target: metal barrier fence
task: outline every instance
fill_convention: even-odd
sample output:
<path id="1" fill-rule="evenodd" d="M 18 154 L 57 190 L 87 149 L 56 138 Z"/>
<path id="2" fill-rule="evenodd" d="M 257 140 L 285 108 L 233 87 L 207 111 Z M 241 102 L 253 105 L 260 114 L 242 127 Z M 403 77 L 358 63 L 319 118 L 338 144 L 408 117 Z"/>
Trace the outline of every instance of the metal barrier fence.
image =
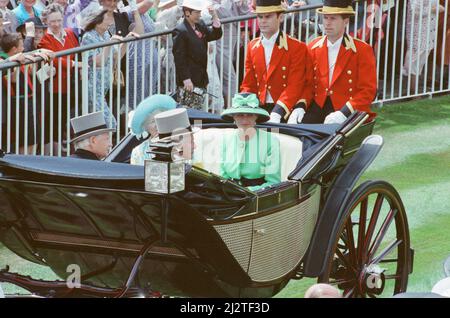
<path id="1" fill-rule="evenodd" d="M 171 51 L 171 30 L 142 35 L 139 39 L 129 38 L 120 43 L 97 43 L 57 53 L 55 58 L 46 65 L 44 61 L 22 65 L 11 62 L 0 63 L 0 90 L 2 131 L 0 137 L 0 148 L 7 151 L 48 155 L 70 155 L 70 118 L 98 110 L 104 111 L 110 125 L 116 128 L 113 139 L 117 143 L 128 131 L 128 113 L 144 98 L 155 93 L 172 93 L 176 91 L 175 68 Z M 373 46 L 377 62 L 377 70 L 379 82 L 378 94 L 374 103 L 380 104 L 412 97 L 427 96 L 450 91 L 450 75 L 448 71 L 450 45 L 447 41 L 447 33 L 450 41 L 450 26 L 448 26 L 449 0 L 442 1 L 444 6 L 439 7 L 439 0 L 418 1 L 367 0 L 355 2 L 356 16 L 352 19 L 347 32 Z M 210 45 L 208 71 L 210 82 L 204 109 L 217 113 L 228 106 L 234 93 L 238 91 L 244 70 L 244 61 L 248 42 L 258 34 L 255 15 L 222 19 L 224 37 Z M 321 34 L 320 16 L 314 10 L 321 6 L 315 5 L 287 11 L 282 28 L 285 32 L 298 39 L 307 42 Z M 42 74 L 44 69 L 54 69 L 55 75 L 48 78 Z"/>

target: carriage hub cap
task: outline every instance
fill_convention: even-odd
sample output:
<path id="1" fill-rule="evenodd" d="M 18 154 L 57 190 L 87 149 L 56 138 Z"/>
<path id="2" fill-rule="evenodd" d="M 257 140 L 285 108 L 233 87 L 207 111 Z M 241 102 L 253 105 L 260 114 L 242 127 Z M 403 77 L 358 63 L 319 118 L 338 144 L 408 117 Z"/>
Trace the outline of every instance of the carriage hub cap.
<path id="1" fill-rule="evenodd" d="M 384 272 L 385 270 L 381 268 L 377 265 L 370 265 L 365 267 L 361 272 L 359 279 L 360 289 L 361 291 L 366 293 L 375 295 L 379 295 L 383 292 L 385 284 L 385 277 Z"/>

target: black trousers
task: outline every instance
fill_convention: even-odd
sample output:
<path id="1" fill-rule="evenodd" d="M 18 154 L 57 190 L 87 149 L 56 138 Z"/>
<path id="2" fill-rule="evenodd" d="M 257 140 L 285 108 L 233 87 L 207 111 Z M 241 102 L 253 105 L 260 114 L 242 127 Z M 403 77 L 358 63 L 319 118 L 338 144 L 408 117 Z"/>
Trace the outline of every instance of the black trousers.
<path id="1" fill-rule="evenodd" d="M 320 124 L 324 122 L 326 116 L 331 113 L 335 111 L 331 100 L 328 96 L 322 108 L 313 101 L 310 106 L 307 110 L 302 121 L 302 123 L 307 124 Z"/>

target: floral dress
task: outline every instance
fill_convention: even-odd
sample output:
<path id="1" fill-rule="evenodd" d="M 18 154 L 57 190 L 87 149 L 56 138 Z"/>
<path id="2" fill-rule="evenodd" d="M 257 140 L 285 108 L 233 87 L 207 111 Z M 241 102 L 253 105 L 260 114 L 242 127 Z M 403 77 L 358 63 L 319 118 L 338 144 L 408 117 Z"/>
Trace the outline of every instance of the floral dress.
<path id="1" fill-rule="evenodd" d="M 142 100 L 156 93 L 158 80 L 158 52 L 156 38 L 147 38 L 149 39 L 134 41 L 129 44 L 128 51 L 129 69 L 128 74 L 129 78 L 128 85 L 129 89 L 128 94 L 128 107 L 130 110 L 136 108 Z M 148 14 L 141 14 L 141 18 L 144 26 L 144 34 L 150 33 L 155 31 L 155 24 Z M 128 13 L 129 20 L 133 23 L 135 22 L 133 13 L 128 11 L 130 7 L 126 7 L 121 11 Z"/>
<path id="2" fill-rule="evenodd" d="M 105 55 L 103 68 L 101 65 L 94 68 L 93 58 L 103 52 L 103 48 L 99 48 L 87 51 L 88 65 L 89 65 L 88 74 L 88 96 L 89 112 L 103 111 L 106 123 L 107 123 L 108 127 L 116 128 L 116 121 L 112 113 L 105 97 L 109 90 L 111 85 L 112 78 L 110 70 L 111 70 L 111 54 L 117 51 L 116 46 L 111 46 L 110 55 L 107 56 Z M 84 34 L 81 42 L 81 46 L 97 43 L 110 42 L 110 36 L 108 32 L 106 32 L 101 36 L 96 30 L 91 30 Z"/>
<path id="3" fill-rule="evenodd" d="M 130 162 L 133 165 L 139 165 L 143 166 L 145 162 L 146 159 L 151 159 L 152 155 L 146 151 L 149 150 L 150 140 L 146 140 L 138 146 L 133 149 L 132 152 Z"/>

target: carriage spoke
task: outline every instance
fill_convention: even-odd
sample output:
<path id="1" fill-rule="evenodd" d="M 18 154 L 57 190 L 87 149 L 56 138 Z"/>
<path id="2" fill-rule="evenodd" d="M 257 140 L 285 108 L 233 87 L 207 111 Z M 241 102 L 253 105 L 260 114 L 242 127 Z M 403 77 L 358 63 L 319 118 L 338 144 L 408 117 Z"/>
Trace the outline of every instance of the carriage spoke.
<path id="1" fill-rule="evenodd" d="M 379 262 L 380 263 L 395 263 L 399 261 L 398 258 L 396 259 L 384 259 Z"/>
<path id="2" fill-rule="evenodd" d="M 329 283 L 331 285 L 340 285 L 344 284 L 353 283 L 355 282 L 355 279 L 351 279 L 345 280 L 346 279 L 343 279 L 339 280 L 330 280 Z"/>
<path id="3" fill-rule="evenodd" d="M 354 287 L 352 288 L 351 288 L 348 292 L 344 293 L 343 297 L 346 298 L 351 298 L 349 297 L 353 296 L 355 289 L 355 287 Z"/>
<path id="4" fill-rule="evenodd" d="M 336 254 L 340 260 L 341 259 L 344 262 L 347 269 L 351 269 L 354 272 L 356 272 L 356 270 L 353 265 L 349 261 L 342 253 L 338 248 L 336 251 Z"/>
<path id="5" fill-rule="evenodd" d="M 388 246 L 375 258 L 371 261 L 370 262 L 371 265 L 377 264 L 388 255 L 392 252 L 392 250 L 402 243 L 402 240 L 396 240 L 393 242 Z"/>
<path id="6" fill-rule="evenodd" d="M 369 223 L 366 235 L 364 245 L 363 258 L 363 262 L 365 262 L 368 258 L 368 249 L 370 245 L 370 243 L 372 239 L 373 233 L 375 229 L 384 198 L 384 194 L 378 194 L 378 195 L 375 202 L 372 215 Z"/>
<path id="7" fill-rule="evenodd" d="M 353 227 L 350 221 L 347 221 L 346 225 L 347 237 L 347 245 L 349 256 L 350 262 L 356 269 L 358 266 L 357 257 L 355 247 L 355 243 L 353 233 Z"/>
<path id="8" fill-rule="evenodd" d="M 375 253 L 378 249 L 390 226 L 392 222 L 397 214 L 398 210 L 396 209 L 391 209 L 388 214 L 385 220 L 379 230 L 369 250 L 368 255 L 369 260 Z"/>
<path id="9" fill-rule="evenodd" d="M 363 251 L 364 241 L 366 226 L 367 208 L 368 202 L 368 197 L 367 197 L 361 202 L 360 209 L 360 217 L 358 233 L 358 263 L 360 266 L 363 262 Z"/>

